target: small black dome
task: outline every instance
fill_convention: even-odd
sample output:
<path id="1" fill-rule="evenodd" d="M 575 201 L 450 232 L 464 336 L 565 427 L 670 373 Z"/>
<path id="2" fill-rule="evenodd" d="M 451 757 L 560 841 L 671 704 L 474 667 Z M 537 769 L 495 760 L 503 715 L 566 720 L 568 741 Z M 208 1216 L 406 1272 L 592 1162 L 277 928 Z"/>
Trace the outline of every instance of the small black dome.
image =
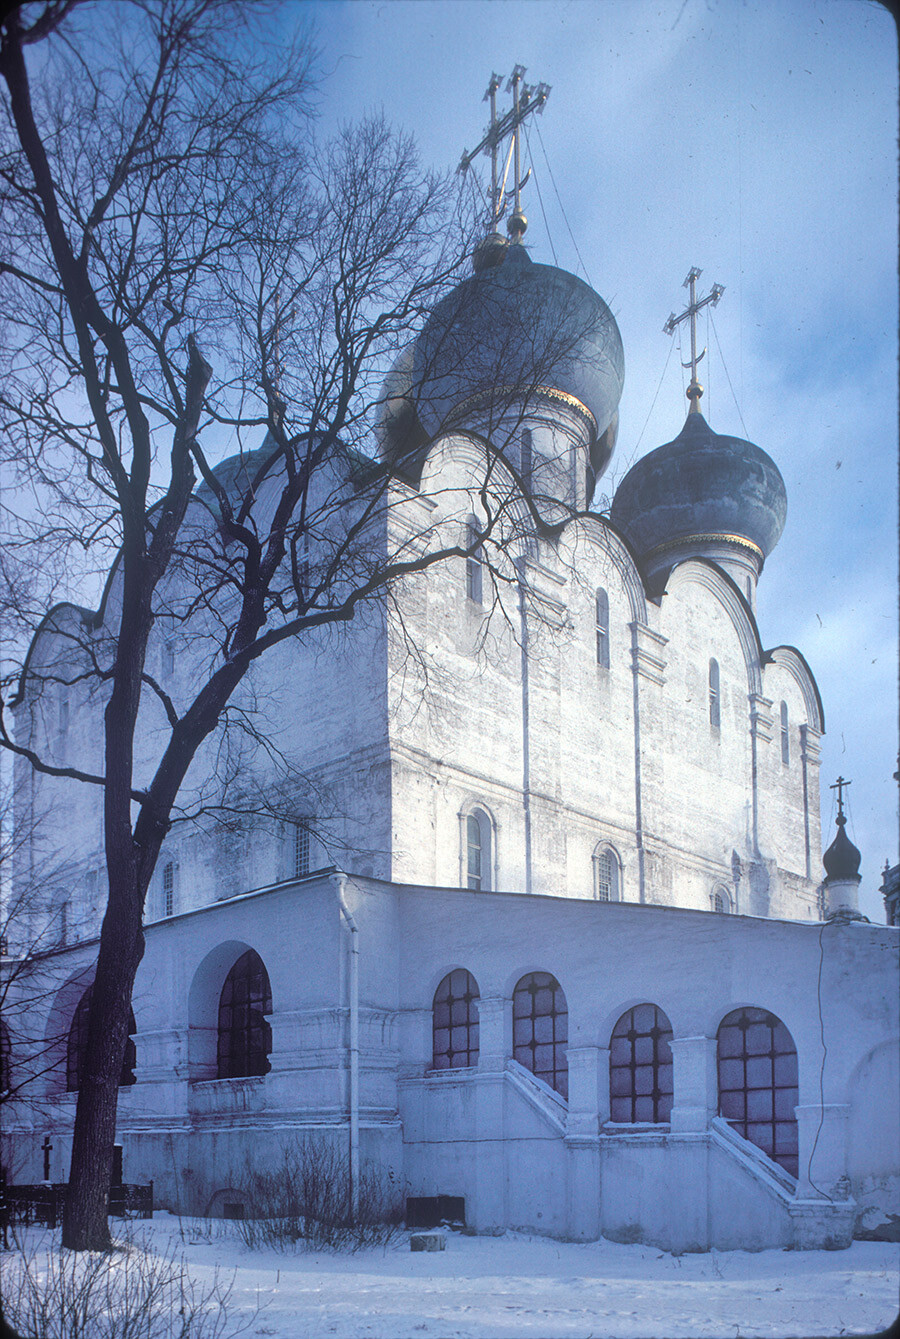
<path id="1" fill-rule="evenodd" d="M 598 476 L 607 465 L 614 439 L 613 423 L 622 390 L 624 363 L 619 329 L 607 305 L 586 283 L 562 269 L 532 262 L 522 244 L 508 244 L 500 236 L 487 238 L 475 252 L 475 272 L 436 305 L 418 338 L 399 358 L 384 388 L 387 407 L 382 426 L 382 449 L 390 456 L 400 455 L 459 421 L 467 408 L 516 391 L 561 393 L 587 408 L 595 423 L 591 445 L 591 466 Z"/>
<path id="2" fill-rule="evenodd" d="M 837 816 L 838 833 L 823 857 L 823 862 L 829 882 L 858 878 L 861 855 L 859 851 L 847 836 L 845 830 L 846 818 L 842 813 Z"/>
<path id="3" fill-rule="evenodd" d="M 777 466 L 761 448 L 746 440 L 713 432 L 701 413 L 691 411 L 677 439 L 643 456 L 628 472 L 615 493 L 609 517 L 642 557 L 659 547 L 695 536 L 736 536 L 752 542 L 766 558 L 783 532 L 787 506 L 785 486 Z"/>

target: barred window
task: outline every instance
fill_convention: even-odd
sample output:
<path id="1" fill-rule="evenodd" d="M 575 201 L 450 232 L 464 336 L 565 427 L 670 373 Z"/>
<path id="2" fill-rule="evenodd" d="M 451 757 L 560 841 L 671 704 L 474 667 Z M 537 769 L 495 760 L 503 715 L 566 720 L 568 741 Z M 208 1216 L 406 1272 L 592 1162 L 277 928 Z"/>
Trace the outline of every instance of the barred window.
<path id="1" fill-rule="evenodd" d="M 798 1073 L 796 1049 L 789 1031 L 777 1017 L 760 1008 L 741 1008 L 730 1013 L 721 1021 L 717 1037 L 717 1060 L 720 1114 L 745 1138 L 753 1143 L 794 1177 L 798 1176 L 798 1132 L 795 1110 L 798 1100 Z"/>
<path id="2" fill-rule="evenodd" d="M 88 1021 L 92 987 L 88 987 L 82 996 L 75 1010 L 67 1039 L 66 1066 L 66 1090 L 72 1092 L 79 1090 L 83 1072 L 88 1036 Z M 129 1010 L 129 1033 L 119 1083 L 120 1087 L 133 1085 L 136 1081 L 135 1071 L 136 1063 L 136 1048 L 134 1040 L 136 1025 L 134 1014 Z"/>
<path id="3" fill-rule="evenodd" d="M 671 1046 L 672 1028 L 666 1014 L 653 1004 L 641 1004 L 630 1009 L 620 1018 L 613 1032 L 610 1045 L 610 1079 L 611 1119 L 615 1122 L 664 1122 L 670 1119 L 673 1096 L 673 1072 Z"/>
<path id="4" fill-rule="evenodd" d="M 596 658 L 598 666 L 602 668 L 609 668 L 610 663 L 609 640 L 609 604 L 607 592 L 602 588 L 597 590 L 595 601 L 596 643 Z"/>
<path id="5" fill-rule="evenodd" d="M 466 578 L 467 597 L 476 604 L 482 604 L 483 596 L 483 552 L 479 543 L 480 533 L 476 520 L 472 519 L 468 522 L 466 529 L 466 548 L 473 550 L 467 555 Z"/>
<path id="6" fill-rule="evenodd" d="M 311 821 L 308 817 L 297 821 L 293 830 L 293 874 L 295 878 L 303 877 L 309 874 L 311 869 Z"/>
<path id="7" fill-rule="evenodd" d="M 790 757 L 789 721 L 787 704 L 782 700 L 780 707 L 780 715 L 781 757 L 783 765 L 789 765 Z"/>
<path id="8" fill-rule="evenodd" d="M 714 890 L 712 897 L 712 902 L 713 910 L 718 913 L 730 913 L 731 909 L 731 899 L 727 890 L 724 887 L 720 886 Z"/>
<path id="9" fill-rule="evenodd" d="M 272 998 L 268 975 L 260 956 L 251 948 L 235 962 L 227 976 L 221 992 L 218 1015 L 217 1078 L 232 1078 L 265 1075 L 270 1070 L 271 1028 L 266 1018 L 272 1011 Z"/>
<path id="10" fill-rule="evenodd" d="M 453 1069 L 477 1065 L 479 1053 L 479 1022 L 477 1004 L 479 989 L 473 976 L 466 969 L 455 969 L 442 979 L 435 993 L 433 1003 L 433 1069 Z"/>
<path id="11" fill-rule="evenodd" d="M 718 662 L 712 657 L 709 662 L 709 715 L 710 725 L 715 729 L 719 729 L 721 717 L 720 706 L 720 676 Z"/>
<path id="12" fill-rule="evenodd" d="M 163 869 L 163 878 L 162 882 L 163 888 L 164 914 L 167 917 L 171 917 L 174 913 L 174 866 L 173 862 L 168 862 Z"/>
<path id="13" fill-rule="evenodd" d="M 562 988 L 553 976 L 543 971 L 527 974 L 517 983 L 513 996 L 513 1053 L 515 1059 L 564 1097 L 568 1097 L 567 1048 L 567 1002 Z"/>
<path id="14" fill-rule="evenodd" d="M 615 851 L 607 845 L 599 845 L 594 852 L 594 892 L 596 900 L 608 902 L 620 900 L 619 860 Z"/>

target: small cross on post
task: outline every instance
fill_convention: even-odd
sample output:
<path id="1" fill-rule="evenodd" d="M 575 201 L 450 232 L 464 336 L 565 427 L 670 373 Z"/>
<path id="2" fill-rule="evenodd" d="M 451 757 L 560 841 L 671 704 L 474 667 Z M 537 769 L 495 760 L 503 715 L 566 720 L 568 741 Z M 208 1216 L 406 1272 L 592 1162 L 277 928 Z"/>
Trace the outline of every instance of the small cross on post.
<path id="1" fill-rule="evenodd" d="M 54 1146 L 53 1146 L 48 1133 L 44 1138 L 42 1145 L 43 1157 L 43 1179 L 46 1183 L 50 1181 L 50 1153 Z"/>
<path id="2" fill-rule="evenodd" d="M 843 809 L 843 789 L 852 783 L 846 780 L 840 775 L 836 782 L 829 788 L 837 791 L 838 814 L 836 821 L 838 825 L 843 825 L 846 821 Z"/>
<path id="3" fill-rule="evenodd" d="M 699 268 L 692 267 L 682 286 L 690 289 L 688 307 L 679 315 L 671 314 L 663 328 L 664 332 L 671 335 L 680 323 L 686 320 L 690 320 L 691 356 L 690 361 L 681 365 L 691 368 L 691 380 L 686 393 L 690 403 L 690 412 L 699 412 L 699 400 L 703 393 L 703 389 L 697 378 L 697 366 L 707 351 L 704 347 L 698 356 L 696 349 L 696 317 L 698 312 L 708 304 L 715 306 L 724 292 L 724 286 L 715 283 L 708 295 L 698 300 L 696 296 L 696 282 L 702 272 Z"/>

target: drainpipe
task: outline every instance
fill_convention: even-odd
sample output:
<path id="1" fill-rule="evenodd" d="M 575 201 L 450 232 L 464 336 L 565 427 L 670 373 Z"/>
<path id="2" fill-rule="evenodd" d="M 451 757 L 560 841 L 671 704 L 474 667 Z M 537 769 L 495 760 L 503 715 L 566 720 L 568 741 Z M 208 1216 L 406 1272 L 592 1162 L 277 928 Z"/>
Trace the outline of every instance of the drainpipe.
<path id="1" fill-rule="evenodd" d="M 341 911 L 350 931 L 349 1006 L 349 1115 L 351 1210 L 352 1222 L 357 1223 L 359 1214 L 359 972 L 358 928 L 345 902 L 344 895 L 347 880 L 345 875 L 339 874 L 336 878 Z"/>

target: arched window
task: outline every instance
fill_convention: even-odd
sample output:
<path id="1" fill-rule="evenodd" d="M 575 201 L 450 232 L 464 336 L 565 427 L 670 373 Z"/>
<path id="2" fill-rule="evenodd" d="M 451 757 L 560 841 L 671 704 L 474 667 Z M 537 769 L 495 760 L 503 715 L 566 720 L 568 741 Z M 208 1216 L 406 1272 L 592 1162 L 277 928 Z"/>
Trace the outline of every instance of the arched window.
<path id="1" fill-rule="evenodd" d="M 594 895 L 597 900 L 610 902 L 620 900 L 620 863 L 616 852 L 607 844 L 601 844 L 596 847 L 593 858 L 594 870 Z"/>
<path id="2" fill-rule="evenodd" d="M 731 909 L 731 898 L 727 889 L 723 886 L 719 884 L 714 891 L 711 898 L 713 910 L 718 913 L 730 913 Z"/>
<path id="3" fill-rule="evenodd" d="M 433 1003 L 433 1069 L 453 1069 L 477 1065 L 479 1052 L 479 1025 L 477 1005 L 479 990 L 474 978 L 466 969 L 456 969 L 443 978 L 435 993 Z"/>
<path id="4" fill-rule="evenodd" d="M 251 949 L 235 962 L 225 980 L 219 1001 L 218 1023 L 217 1078 L 233 1078 L 265 1075 L 270 1070 L 271 1028 L 265 1016 L 272 1012 L 271 990 L 265 966 L 257 953 Z"/>
<path id="5" fill-rule="evenodd" d="M 720 707 L 720 678 L 718 662 L 712 657 L 709 662 L 709 715 L 710 725 L 715 729 L 719 729 L 721 716 Z"/>
<path id="6" fill-rule="evenodd" d="M 672 1028 L 665 1013 L 652 1004 L 641 1004 L 630 1009 L 620 1018 L 612 1034 L 610 1046 L 610 1093 L 612 1122 L 668 1122 L 671 1113 L 673 1089 L 673 1072 L 671 1046 Z"/>
<path id="7" fill-rule="evenodd" d="M 542 972 L 527 974 L 517 983 L 513 996 L 513 1057 L 564 1097 L 568 1097 L 567 1057 L 567 1005 L 563 989 L 552 975 Z"/>
<path id="8" fill-rule="evenodd" d="M 489 891 L 492 886 L 491 872 L 492 864 L 492 827 L 490 818 L 484 810 L 476 807 L 466 816 L 464 827 L 466 885 L 469 889 L 479 891 Z"/>
<path id="9" fill-rule="evenodd" d="M 480 605 L 483 599 L 483 552 L 479 543 L 480 533 L 477 521 L 471 517 L 466 526 L 466 549 L 471 551 L 467 555 L 466 578 L 466 585 L 467 597 L 474 603 Z"/>
<path id="10" fill-rule="evenodd" d="M 66 1090 L 72 1092 L 79 1090 L 88 1038 L 88 1018 L 92 987 L 88 987 L 82 996 L 75 1010 L 68 1035 L 66 1059 Z M 136 1049 L 134 1039 L 136 1024 L 133 1011 L 129 1012 L 129 1031 L 119 1083 L 120 1087 L 133 1085 L 136 1081 L 135 1071 L 136 1063 Z"/>
<path id="11" fill-rule="evenodd" d="M 790 1032 L 778 1018 L 764 1010 L 756 1008 L 741 1008 L 729 1013 L 721 1022 L 717 1037 L 719 1112 L 742 1135 L 795 1177 L 798 1173 L 798 1135 L 795 1109 L 798 1099 L 797 1055 Z"/>
<path id="12" fill-rule="evenodd" d="M 790 759 L 789 723 L 788 708 L 786 702 L 782 701 L 780 707 L 781 760 L 784 765 L 789 765 Z"/>
<path id="13" fill-rule="evenodd" d="M 595 606 L 596 660 L 599 667 L 606 669 L 610 666 L 609 636 L 609 604 L 607 592 L 601 588 L 596 591 Z"/>

